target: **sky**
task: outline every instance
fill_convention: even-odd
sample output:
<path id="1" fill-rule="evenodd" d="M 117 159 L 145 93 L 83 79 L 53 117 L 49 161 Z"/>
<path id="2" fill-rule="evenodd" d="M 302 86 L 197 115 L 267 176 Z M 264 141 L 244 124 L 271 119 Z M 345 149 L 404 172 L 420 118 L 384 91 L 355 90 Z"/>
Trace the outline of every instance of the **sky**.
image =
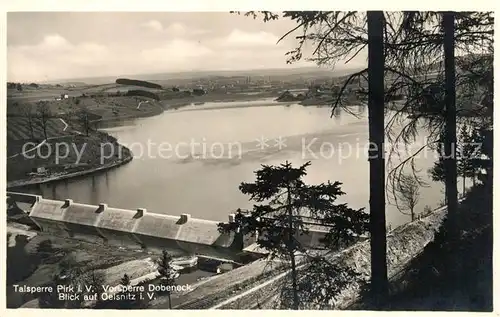
<path id="1" fill-rule="evenodd" d="M 286 64 L 285 53 L 296 47 L 297 41 L 292 35 L 277 44 L 279 38 L 296 25 L 288 19 L 265 23 L 258 19 L 222 12 L 152 12 L 8 12 L 7 17 L 7 80 L 17 82 L 42 81 L 57 79 L 189 71 L 212 70 L 239 70 L 314 66 L 314 64 L 302 61 L 291 66 Z M 312 51 L 311 47 L 306 47 L 306 58 Z M 350 67 L 357 67 L 362 61 L 351 63 Z"/>

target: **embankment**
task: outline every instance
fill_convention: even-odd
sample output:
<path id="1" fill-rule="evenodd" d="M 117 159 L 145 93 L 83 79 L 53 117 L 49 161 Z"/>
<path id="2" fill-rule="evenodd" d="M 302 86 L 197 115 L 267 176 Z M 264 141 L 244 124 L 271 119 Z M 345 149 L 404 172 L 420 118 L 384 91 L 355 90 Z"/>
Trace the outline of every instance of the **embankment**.
<path id="1" fill-rule="evenodd" d="M 273 263 L 262 260 L 213 278 L 203 284 L 203 286 L 181 296 L 176 300 L 178 309 L 204 309 L 208 308 L 227 309 L 275 309 L 280 307 L 280 296 L 285 280 L 290 274 L 276 269 L 272 273 L 264 269 Z M 421 252 L 427 244 L 433 240 L 435 232 L 441 224 L 446 212 L 446 208 L 440 208 L 427 217 L 401 226 L 390 232 L 387 237 L 387 260 L 389 277 L 395 276 L 416 256 Z M 351 268 L 361 276 L 361 281 L 368 281 L 370 274 L 370 241 L 366 240 L 358 243 L 340 252 L 327 256 L 328 262 Z M 355 280 L 349 284 L 336 298 L 329 303 L 319 306 L 307 301 L 304 305 L 310 309 L 346 309 L 358 299 L 363 283 Z M 301 279 L 301 272 L 308 271 L 308 263 L 299 266 L 299 278 L 301 282 L 306 282 Z M 221 287 L 221 285 L 230 285 L 230 287 Z M 315 285 L 320 288 L 326 285 Z"/>
<path id="2" fill-rule="evenodd" d="M 103 132 L 96 132 L 91 135 L 87 136 L 80 134 L 49 140 L 34 153 L 30 153 L 30 156 L 19 155 L 7 160 L 7 188 L 15 188 L 30 185 L 52 182 L 99 172 L 113 168 L 127 163 L 131 161 L 133 157 L 132 152 L 127 148 L 119 144 L 115 138 Z M 36 172 L 34 171 L 42 166 L 45 170 Z"/>
<path id="3" fill-rule="evenodd" d="M 77 131 L 60 137 L 52 137 L 44 146 L 28 156 L 18 155 L 7 160 L 7 188 L 16 188 L 24 186 L 47 183 L 78 177 L 100 172 L 124 165 L 133 159 L 133 153 L 126 147 L 118 143 L 116 139 L 103 131 L 93 131 L 87 136 Z M 92 125 L 97 126 L 100 122 L 125 120 L 143 117 L 155 116 L 163 113 L 164 109 L 161 104 L 154 102 L 146 102 L 139 109 L 135 109 L 128 112 L 124 111 L 119 116 L 96 115 L 99 119 L 91 121 Z M 39 167 L 45 167 L 47 171 L 44 175 L 27 176 Z M 68 152 L 58 155 L 56 151 L 60 149 L 58 144 L 66 144 L 69 148 Z M 19 148 L 28 140 L 14 140 L 10 139 L 9 142 Z M 112 145 L 111 154 L 102 152 L 108 150 L 110 144 Z"/>
<path id="4" fill-rule="evenodd" d="M 7 189 L 16 188 L 32 185 L 49 183 L 71 178 L 79 177 L 88 175 L 112 169 L 120 166 L 125 164 L 129 162 L 134 158 L 130 153 L 126 158 L 121 159 L 114 162 L 105 164 L 95 167 L 81 171 L 55 175 L 53 175 L 46 177 L 39 177 L 23 180 L 11 181 L 7 183 Z"/>

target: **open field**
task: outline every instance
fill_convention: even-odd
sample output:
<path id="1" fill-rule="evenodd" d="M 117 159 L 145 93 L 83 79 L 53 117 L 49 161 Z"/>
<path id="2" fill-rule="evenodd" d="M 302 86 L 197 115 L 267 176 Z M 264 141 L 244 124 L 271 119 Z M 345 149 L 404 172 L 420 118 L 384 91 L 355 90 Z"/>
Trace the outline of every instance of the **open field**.
<path id="1" fill-rule="evenodd" d="M 73 107 L 76 109 L 83 106 L 90 112 L 95 115 L 100 117 L 102 120 L 151 116 L 159 114 L 164 110 L 162 105 L 160 103 L 148 98 L 140 97 L 133 97 L 121 96 L 119 97 L 114 97 L 80 98 L 80 104 Z"/>
<path id="2" fill-rule="evenodd" d="M 8 89 L 7 96 L 8 104 L 14 102 L 35 103 L 41 100 L 53 100 L 62 94 L 68 94 L 69 97 L 76 97 L 81 95 L 81 91 L 70 91 L 66 89 L 57 88 L 48 90 L 43 90 L 16 92 L 11 93 Z"/>
<path id="3" fill-rule="evenodd" d="M 14 89 L 8 89 L 7 96 L 7 110 L 10 115 L 19 113 L 16 105 L 27 103 L 35 103 L 42 100 L 49 101 L 52 113 L 59 115 L 78 108 L 78 106 L 85 106 L 93 113 L 100 116 L 105 120 L 122 117 L 139 117 L 158 114 L 159 107 L 168 108 L 174 106 L 180 106 L 193 103 L 206 102 L 245 101 L 279 96 L 280 89 L 247 87 L 249 89 L 232 88 L 212 90 L 201 96 L 194 95 L 189 91 L 173 91 L 169 85 L 163 89 L 142 87 L 130 85 L 122 85 L 114 83 L 107 84 L 78 86 L 68 86 L 42 85 L 38 88 L 27 86 L 21 92 Z M 129 90 L 141 90 L 155 93 L 160 98 L 160 104 L 151 99 L 142 97 L 123 96 Z M 139 102 L 149 100 L 149 104 L 142 104 L 140 109 L 136 109 Z M 63 94 L 67 94 L 69 99 L 55 100 Z M 117 96 L 117 92 L 123 95 Z"/>
<path id="4" fill-rule="evenodd" d="M 78 97 L 84 94 L 88 95 L 104 93 L 115 93 L 119 91 L 125 93 L 129 90 L 139 89 L 154 92 L 160 92 L 164 90 L 160 89 L 156 89 L 111 83 L 110 84 L 96 85 L 89 85 L 74 87 L 42 86 L 39 88 L 23 88 L 22 92 L 14 89 L 7 89 L 7 99 L 9 100 L 21 102 L 35 102 L 41 100 L 55 100 L 55 98 L 59 97 L 63 94 L 66 94 L 70 97 Z"/>
<path id="5" fill-rule="evenodd" d="M 100 119 L 112 119 L 124 117 L 139 117 L 155 115 L 163 112 L 163 106 L 159 103 L 151 99 L 143 97 L 116 96 L 110 97 L 101 96 L 87 97 L 82 97 L 80 92 L 77 97 L 69 97 L 68 99 L 58 100 L 51 99 L 47 100 L 52 116 L 63 116 L 71 112 L 75 112 L 80 109 L 85 108 L 93 115 L 91 120 Z M 28 103 L 33 104 L 33 115 L 36 116 L 36 107 L 35 103 L 41 99 L 33 97 L 33 101 L 28 99 L 9 98 L 7 102 L 7 113 L 11 116 L 23 116 L 20 105 Z M 138 108 L 140 102 L 141 106 Z"/>

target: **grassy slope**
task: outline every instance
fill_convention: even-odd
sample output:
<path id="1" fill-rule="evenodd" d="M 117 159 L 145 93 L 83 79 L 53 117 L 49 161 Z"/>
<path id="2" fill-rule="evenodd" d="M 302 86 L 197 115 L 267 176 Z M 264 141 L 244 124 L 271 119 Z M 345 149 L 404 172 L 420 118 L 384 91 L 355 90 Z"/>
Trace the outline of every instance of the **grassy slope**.
<path id="1" fill-rule="evenodd" d="M 108 138 L 105 134 L 94 135 L 88 137 L 81 135 L 72 135 L 47 141 L 47 146 L 41 146 L 39 154 L 28 153 L 35 158 L 26 157 L 22 155 L 7 159 L 7 181 L 21 180 L 30 178 L 29 174 L 35 167 L 44 166 L 48 168 L 51 175 L 65 173 L 75 172 L 97 167 L 107 164 L 120 161 L 120 160 L 128 157 L 128 151 L 120 146 L 115 140 Z M 66 158 L 66 148 L 60 146 L 60 155 L 56 156 L 56 151 L 57 143 L 63 143 L 69 145 L 69 150 Z M 49 145 L 51 149 L 51 155 L 45 158 L 49 153 Z M 80 160 L 78 160 L 79 153 L 82 153 Z"/>
<path id="2" fill-rule="evenodd" d="M 459 208 L 458 221 L 461 237 L 459 241 L 451 241 L 445 228 L 446 221 L 434 241 L 427 246 L 422 255 L 415 259 L 397 283 L 406 286 L 402 291 L 396 293 L 390 300 L 389 309 L 394 310 L 442 310 L 465 311 L 493 311 L 493 291 L 492 287 L 493 277 L 492 265 L 493 247 L 492 206 L 492 184 L 474 187 Z"/>
<path id="3" fill-rule="evenodd" d="M 48 147 L 43 145 L 40 152 L 35 151 L 30 154 L 37 153 L 36 158 L 32 159 L 19 155 L 7 160 L 7 181 L 29 179 L 28 173 L 36 166 L 49 166 L 51 173 L 69 173 L 96 167 L 118 161 L 117 157 L 101 160 L 101 144 L 111 141 L 114 153 L 121 153 L 123 158 L 128 157 L 128 152 L 118 149 L 118 144 L 101 133 L 92 133 L 87 137 L 77 135 L 76 130 L 85 133 L 78 122 L 72 122 L 67 119 L 66 114 L 77 110 L 83 107 L 87 108 L 93 115 L 93 119 L 115 119 L 141 117 L 159 114 L 164 110 L 161 104 L 146 98 L 122 97 L 92 97 L 82 98 L 70 97 L 69 99 L 57 101 L 52 99 L 48 99 L 51 112 L 54 117 L 47 122 L 47 136 L 50 140 L 46 143 L 54 150 L 57 143 L 63 142 L 69 145 L 71 149 L 68 157 L 56 162 L 55 153 L 47 158 L 41 158 L 48 152 Z M 40 143 L 44 138 L 41 122 L 36 116 L 36 106 L 33 107 L 33 137 L 31 133 L 28 120 L 23 114 L 19 104 L 32 103 L 39 100 L 45 96 L 56 96 L 67 91 L 59 87 L 52 88 L 26 89 L 22 92 L 12 91 L 7 103 L 7 156 L 9 157 L 22 152 L 23 147 L 27 142 Z M 85 150 L 79 166 L 67 169 L 68 165 L 77 163 L 77 153 L 74 148 L 81 149 L 85 144 Z M 90 89 L 99 90 L 103 87 L 90 87 L 85 88 L 72 88 L 75 95 L 81 96 L 82 92 Z M 64 130 L 65 125 L 59 118 L 64 118 L 69 127 Z M 137 109 L 139 102 L 146 101 L 141 106 Z M 112 146 L 105 146 L 106 151 Z"/>
<path id="4" fill-rule="evenodd" d="M 72 107 L 76 109 L 80 106 L 84 106 L 92 113 L 99 116 L 104 120 L 124 118 L 128 118 L 150 116 L 160 114 L 163 110 L 163 106 L 159 103 L 150 99 L 142 97 L 127 97 L 124 96 L 120 97 L 81 98 L 80 105 L 75 105 Z M 141 101 L 139 109 L 136 108 Z"/>
<path id="5" fill-rule="evenodd" d="M 28 140 L 32 138 L 30 128 L 28 123 L 28 119 L 24 117 L 7 117 L 7 140 L 10 141 Z M 47 137 L 50 138 L 71 134 L 69 131 L 63 131 L 65 126 L 62 121 L 57 118 L 51 118 L 47 123 Z M 43 126 L 38 118 L 34 118 L 32 123 L 33 131 L 33 139 L 44 140 Z M 9 151 L 7 155 L 9 156 Z"/>

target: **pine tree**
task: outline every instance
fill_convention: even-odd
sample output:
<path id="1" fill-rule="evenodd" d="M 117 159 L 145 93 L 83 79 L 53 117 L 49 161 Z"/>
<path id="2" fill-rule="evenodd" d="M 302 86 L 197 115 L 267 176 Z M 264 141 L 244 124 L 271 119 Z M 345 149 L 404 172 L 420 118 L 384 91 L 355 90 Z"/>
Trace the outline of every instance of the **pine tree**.
<path id="1" fill-rule="evenodd" d="M 459 138 L 460 142 L 458 146 L 458 150 L 459 156 L 457 159 L 457 170 L 462 179 L 462 195 L 465 195 L 466 187 L 466 179 L 471 178 L 475 183 L 476 172 L 476 168 L 473 161 L 477 148 L 474 141 L 478 137 L 475 129 L 471 129 L 465 124 L 463 124 L 460 130 Z"/>
<path id="2" fill-rule="evenodd" d="M 172 268 L 172 257 L 167 250 L 163 250 L 162 255 L 157 261 L 158 271 L 161 276 L 161 282 L 163 286 L 170 287 L 175 285 L 175 280 L 177 275 L 177 271 Z M 169 302 L 169 307 L 171 310 L 171 292 L 167 291 Z"/>
<path id="3" fill-rule="evenodd" d="M 59 300 L 59 293 L 57 290 L 57 285 L 63 285 L 65 281 L 57 274 L 55 274 L 52 279 L 51 284 L 53 292 L 43 292 L 38 298 L 38 303 L 40 308 L 65 308 L 65 301 Z"/>
<path id="4" fill-rule="evenodd" d="M 482 143 L 482 139 L 480 129 L 474 127 L 471 128 L 464 124 L 460 128 L 459 138 L 452 155 L 457 156 L 457 173 L 462 179 L 462 194 L 465 195 L 465 191 L 466 179 L 470 178 L 475 183 L 480 167 L 477 163 L 478 162 L 477 157 L 482 153 L 481 148 L 477 148 Z M 441 143 L 437 148 L 437 150 L 439 157 L 432 168 L 428 171 L 433 181 L 445 182 L 445 166 L 444 151 Z"/>
<path id="5" fill-rule="evenodd" d="M 239 190 L 248 196 L 256 203 L 251 211 L 237 210 L 234 222 L 218 224 L 222 232 L 239 232 L 244 235 L 252 235 L 257 236 L 257 244 L 268 251 L 271 257 L 276 257 L 289 261 L 291 269 L 291 286 L 287 285 L 286 300 L 291 297 L 290 306 L 294 309 L 299 309 L 300 305 L 299 292 L 302 287 L 299 279 L 296 260 L 297 252 L 305 252 L 307 248 L 300 243 L 300 236 L 308 233 L 311 224 L 322 225 L 329 230 L 321 241 L 323 247 L 332 250 L 337 250 L 355 240 L 357 236 L 367 231 L 368 225 L 368 216 L 362 209 L 356 210 L 350 208 L 345 204 L 333 204 L 337 198 L 345 193 L 341 191 L 340 182 L 329 182 L 316 185 L 306 185 L 303 180 L 310 162 L 306 163 L 299 167 L 294 167 L 288 161 L 278 166 L 262 165 L 261 169 L 256 171 L 256 181 L 252 183 L 242 183 Z M 319 261 L 314 263 L 325 265 L 324 261 Z"/>
<path id="6" fill-rule="evenodd" d="M 122 309 L 131 309 L 136 307 L 138 302 L 137 297 L 135 300 L 127 299 L 126 299 L 127 298 L 119 300 L 116 304 L 117 308 Z M 124 274 L 120 281 L 120 285 L 127 286 L 129 286 L 131 283 L 130 277 L 126 274 Z M 121 292 L 124 295 L 128 295 L 129 291 L 126 290 Z"/>
<path id="7" fill-rule="evenodd" d="M 130 277 L 126 274 L 124 274 L 124 275 L 120 281 L 120 284 L 126 286 L 130 285 Z"/>
<path id="8" fill-rule="evenodd" d="M 91 287 L 91 290 L 89 290 L 89 294 L 94 295 L 92 294 L 96 294 L 97 298 L 96 301 L 95 306 L 99 306 L 101 304 L 103 291 L 103 285 L 105 285 L 106 281 L 104 273 L 101 271 L 99 271 L 94 268 L 87 272 L 82 278 L 83 280 L 81 284 L 86 285 Z"/>
<path id="9" fill-rule="evenodd" d="M 493 129 L 490 127 L 486 127 L 478 130 L 474 143 L 475 145 L 480 144 L 479 154 L 475 154 L 472 161 L 478 175 L 478 180 L 485 184 L 492 185 L 493 179 Z M 481 173 L 484 171 L 486 173 Z"/>

